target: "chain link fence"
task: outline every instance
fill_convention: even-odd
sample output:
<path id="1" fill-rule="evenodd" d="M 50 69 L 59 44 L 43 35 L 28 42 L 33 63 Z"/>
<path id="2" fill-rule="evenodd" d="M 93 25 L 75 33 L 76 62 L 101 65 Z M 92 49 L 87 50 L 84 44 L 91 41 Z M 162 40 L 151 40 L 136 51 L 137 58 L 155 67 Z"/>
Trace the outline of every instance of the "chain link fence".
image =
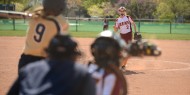
<path id="1" fill-rule="evenodd" d="M 144 33 L 168 33 L 185 34 L 190 34 L 190 23 L 174 23 L 168 20 L 164 20 L 148 19 L 136 19 L 138 20 L 134 20 L 136 24 L 137 28 L 138 31 Z M 72 18 L 67 17 L 67 18 L 69 22 L 70 27 L 70 31 L 75 32 L 99 32 L 103 30 L 103 22 L 104 18 Z M 15 30 L 27 30 L 28 24 L 28 19 L 5 19 L 1 18 L 0 21 L 0 31 Z M 115 19 L 111 18 L 107 20 L 109 20 L 109 29 L 112 30 L 113 30 L 113 26 L 115 23 Z"/>

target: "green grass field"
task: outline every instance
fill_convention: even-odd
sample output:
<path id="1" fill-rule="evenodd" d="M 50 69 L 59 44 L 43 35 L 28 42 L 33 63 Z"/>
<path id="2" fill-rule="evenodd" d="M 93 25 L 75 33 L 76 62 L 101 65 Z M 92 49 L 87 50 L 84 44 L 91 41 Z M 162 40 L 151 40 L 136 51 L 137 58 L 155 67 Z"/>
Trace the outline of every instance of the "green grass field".
<path id="1" fill-rule="evenodd" d="M 146 33 L 142 33 L 143 38 L 146 39 L 159 39 L 168 40 L 166 39 L 171 40 L 190 40 L 190 34 L 158 34 Z M 71 36 L 76 37 L 91 38 L 98 37 L 96 36 L 100 33 L 98 32 L 71 32 L 73 31 L 70 32 Z M 1 29 L 0 34 L 0 36 L 19 36 L 21 37 L 26 35 L 26 31 L 20 30 L 15 31 L 11 30 L 7 31 L 2 31 Z"/>
<path id="2" fill-rule="evenodd" d="M 190 24 L 172 24 L 171 29 L 172 34 L 170 34 L 170 25 L 169 23 L 153 22 L 141 22 L 140 25 L 140 31 L 142 34 L 143 38 L 148 39 L 163 39 L 182 40 L 190 40 Z M 103 26 L 101 21 L 78 21 L 77 24 L 75 20 L 70 20 L 70 34 L 75 37 L 95 37 L 99 34 L 98 33 L 102 31 Z M 15 23 L 15 30 L 13 30 L 14 28 L 12 23 L 14 22 L 12 20 L 8 20 L 6 23 L 1 20 L 0 21 L 0 36 L 25 36 L 28 25 L 27 20 L 26 22 L 23 20 L 16 20 Z M 109 25 L 109 29 L 113 31 L 112 27 L 114 24 L 113 20 L 112 22 L 110 21 Z M 138 23 L 136 23 L 137 25 L 138 27 Z"/>
<path id="3" fill-rule="evenodd" d="M 190 34 L 190 24 L 172 24 L 170 28 L 170 23 L 160 22 L 141 22 L 140 25 L 140 29 L 138 23 L 136 23 L 137 27 L 137 31 L 138 30 L 143 33 L 163 33 L 167 34 L 171 32 L 173 35 L 173 33 L 178 34 Z M 92 31 L 96 32 L 98 31 L 102 31 L 103 27 L 102 22 L 100 21 L 82 21 L 78 22 L 78 26 L 74 25 L 75 24 L 77 23 L 74 21 L 69 22 L 73 24 L 72 26 L 71 24 L 71 29 L 72 31 L 76 31 L 76 30 L 84 32 L 87 31 Z M 109 22 L 109 29 L 113 29 L 114 22 L 112 21 L 113 22 Z"/>

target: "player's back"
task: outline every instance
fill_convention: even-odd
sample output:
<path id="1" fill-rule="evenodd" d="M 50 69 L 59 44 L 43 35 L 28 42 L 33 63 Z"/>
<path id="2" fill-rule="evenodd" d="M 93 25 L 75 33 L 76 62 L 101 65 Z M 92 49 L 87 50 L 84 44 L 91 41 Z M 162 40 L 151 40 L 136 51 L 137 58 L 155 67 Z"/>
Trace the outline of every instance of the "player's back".
<path id="1" fill-rule="evenodd" d="M 56 25 L 53 21 L 49 20 L 39 17 L 40 18 L 35 18 L 30 20 L 29 25 L 28 31 L 27 32 L 29 33 L 27 33 L 24 51 L 24 54 L 36 56 L 46 57 L 46 52 L 45 54 L 44 50 L 48 45 L 50 41 L 53 37 L 53 36 L 59 32 Z M 66 24 L 66 20 L 65 22 L 62 16 L 59 16 L 55 18 L 51 17 L 49 18 L 52 18 L 56 20 L 59 24 L 58 28 L 59 26 L 62 32 L 63 31 L 61 26 L 64 24 Z"/>
<path id="2" fill-rule="evenodd" d="M 69 60 L 59 61 L 61 60 L 39 60 L 41 61 L 32 62 L 34 63 L 28 65 L 20 71 L 20 76 L 21 80 L 20 87 L 21 87 L 20 92 L 21 94 L 40 95 L 49 95 L 51 92 L 51 95 L 95 95 L 95 83 L 94 79 L 92 79 L 91 75 L 87 72 L 87 68 L 86 68 L 82 65 L 73 61 Z"/>

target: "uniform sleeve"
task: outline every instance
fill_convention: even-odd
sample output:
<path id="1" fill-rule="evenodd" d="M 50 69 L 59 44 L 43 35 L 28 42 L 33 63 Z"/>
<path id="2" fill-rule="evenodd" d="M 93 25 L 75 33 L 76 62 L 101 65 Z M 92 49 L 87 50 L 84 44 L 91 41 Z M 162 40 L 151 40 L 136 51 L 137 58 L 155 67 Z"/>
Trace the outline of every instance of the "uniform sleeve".
<path id="1" fill-rule="evenodd" d="M 106 76 L 104 82 L 103 86 L 104 84 L 103 90 L 103 94 L 101 95 L 112 95 L 113 90 L 116 82 L 116 76 L 114 74 L 110 74 Z"/>
<path id="2" fill-rule="evenodd" d="M 96 84 L 95 79 L 92 78 L 90 74 L 88 74 L 85 81 L 85 86 L 83 95 L 96 95 L 96 85 L 95 82 Z"/>
<path id="3" fill-rule="evenodd" d="M 134 22 L 130 16 L 129 17 L 129 21 L 132 23 L 134 23 Z"/>

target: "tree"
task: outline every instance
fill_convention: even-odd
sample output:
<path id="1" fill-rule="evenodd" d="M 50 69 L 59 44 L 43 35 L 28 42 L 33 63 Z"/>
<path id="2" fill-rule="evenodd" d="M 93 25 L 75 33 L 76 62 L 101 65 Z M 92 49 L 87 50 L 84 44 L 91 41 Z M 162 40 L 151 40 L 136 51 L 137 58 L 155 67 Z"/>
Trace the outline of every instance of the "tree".
<path id="1" fill-rule="evenodd" d="M 103 2 L 101 5 L 103 9 L 103 14 L 104 18 L 106 16 L 115 16 L 117 13 L 116 14 L 117 10 L 114 6 L 113 8 L 111 2 Z"/>
<path id="2" fill-rule="evenodd" d="M 6 4 L 6 0 L 2 0 L 1 2 L 0 0 L 0 4 Z"/>
<path id="3" fill-rule="evenodd" d="M 175 17 L 174 13 L 170 10 L 169 6 L 165 3 L 161 2 L 161 4 L 160 2 L 155 13 L 155 16 L 159 18 L 160 19 L 174 19 Z"/>
<path id="4" fill-rule="evenodd" d="M 103 16 L 103 9 L 101 8 L 97 5 L 93 5 L 86 10 L 88 10 L 88 14 L 91 16 L 96 16 L 100 17 Z"/>
<path id="5" fill-rule="evenodd" d="M 190 1 L 188 0 L 160 0 L 159 5 L 159 7 L 157 7 L 157 12 L 155 13 L 159 15 L 157 16 L 163 18 L 168 18 L 168 16 L 173 18 L 173 20 L 174 18 L 176 23 L 178 21 L 176 20 L 182 17 L 182 20 L 184 16 L 190 16 L 190 10 L 189 5 L 190 7 Z M 161 8 L 161 6 L 165 6 L 165 8 Z M 168 12 L 170 13 L 166 13 L 166 11 Z M 170 16 L 168 15 L 171 14 Z"/>
<path id="6" fill-rule="evenodd" d="M 116 10 L 113 6 L 112 8 L 112 4 L 109 2 L 103 2 L 100 4 L 95 4 L 91 6 L 87 9 L 90 16 L 94 16 L 103 17 L 108 16 L 112 16 L 116 15 Z"/>
<path id="7" fill-rule="evenodd" d="M 157 6 L 156 2 L 152 0 L 129 0 L 127 6 L 126 6 L 130 15 L 131 15 L 135 18 L 137 19 L 138 17 L 138 19 L 145 18 L 153 18 L 153 14 L 156 10 L 156 6 Z"/>
<path id="8" fill-rule="evenodd" d="M 75 8 L 81 6 L 82 1 L 80 0 L 67 0 L 67 5 L 68 3 L 67 7 L 70 8 Z"/>

